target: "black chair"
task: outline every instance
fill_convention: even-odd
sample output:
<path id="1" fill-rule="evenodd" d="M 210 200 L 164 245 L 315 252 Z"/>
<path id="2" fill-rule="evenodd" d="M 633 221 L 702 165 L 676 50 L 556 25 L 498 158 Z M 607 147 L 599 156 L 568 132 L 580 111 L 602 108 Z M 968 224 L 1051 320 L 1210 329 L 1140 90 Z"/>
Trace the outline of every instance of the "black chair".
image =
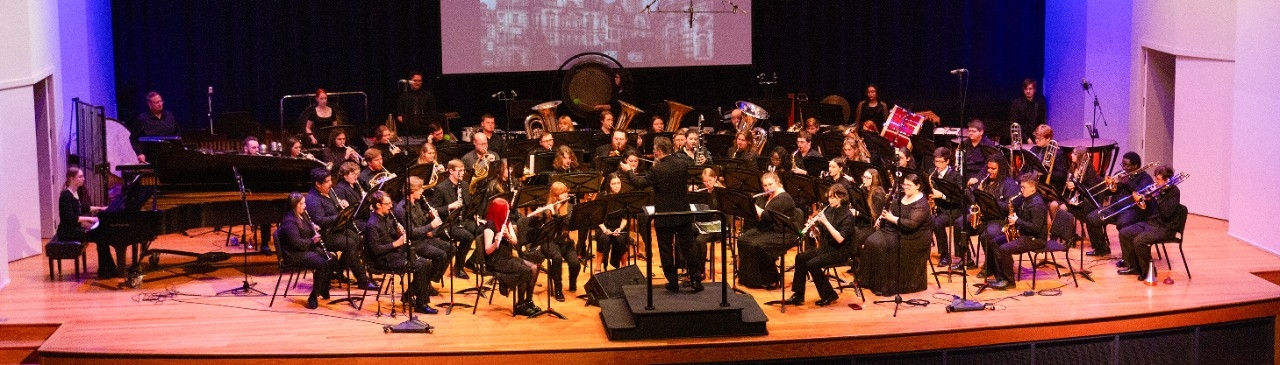
<path id="1" fill-rule="evenodd" d="M 849 288 L 855 289 L 858 297 L 865 303 L 865 298 L 862 287 L 858 283 L 856 274 L 857 268 L 860 264 L 858 258 L 854 257 L 850 257 L 846 261 L 825 266 L 822 268 L 826 275 L 826 280 L 833 280 L 836 282 L 833 286 L 842 293 L 844 289 Z M 844 267 L 848 267 L 853 276 L 851 280 L 847 282 L 840 278 L 838 269 Z M 813 280 L 817 280 L 815 277 Z"/>
<path id="2" fill-rule="evenodd" d="M 1033 264 L 1032 269 L 1032 290 L 1036 288 L 1037 277 L 1035 273 L 1039 267 L 1048 265 L 1053 267 L 1058 277 L 1062 276 L 1060 270 L 1061 266 L 1056 260 L 1055 252 L 1062 252 L 1070 272 L 1074 272 L 1068 253 L 1068 243 L 1075 239 L 1075 217 L 1068 212 L 1059 210 L 1055 215 L 1055 219 L 1046 237 L 1046 247 L 1041 249 L 1019 255 L 1019 266 L 1018 279 L 1021 280 L 1021 267 L 1024 257 L 1030 256 L 1030 260 Z M 1073 283 L 1078 287 L 1078 282 L 1072 274 Z M 1042 259 L 1041 255 L 1046 255 Z"/>
<path id="3" fill-rule="evenodd" d="M 286 256 L 288 251 L 282 247 L 278 247 L 277 262 L 279 267 L 277 282 L 273 291 L 271 300 L 268 307 L 272 307 L 280 287 L 280 285 L 285 273 L 288 272 L 289 276 L 287 280 L 284 280 L 285 284 L 285 290 L 281 297 L 287 297 L 290 287 L 296 285 L 296 282 L 309 271 L 312 269 L 289 266 L 286 262 Z M 273 239 L 278 245 L 282 242 L 279 237 L 278 230 L 273 235 Z M 312 284 L 317 286 L 317 283 Z"/>
<path id="4" fill-rule="evenodd" d="M 62 274 L 62 260 L 73 260 L 76 281 L 80 279 L 81 267 L 87 272 L 86 245 L 78 241 L 61 241 L 55 238 L 45 245 L 45 253 L 48 259 L 50 280 L 55 280 L 54 271 L 54 262 L 57 261 L 57 274 L 60 278 Z"/>
<path id="5" fill-rule="evenodd" d="M 780 311 L 784 314 L 787 303 L 786 287 L 786 259 L 787 253 L 785 252 L 778 257 L 778 271 L 779 275 L 778 282 L 778 289 L 780 290 L 781 296 L 779 301 L 771 301 L 764 303 L 767 305 L 779 304 L 781 307 Z M 807 219 L 803 213 L 799 208 L 794 208 L 791 217 L 792 224 L 798 227 L 802 227 Z M 795 246 L 798 250 L 803 243 L 804 236 L 801 236 L 793 234 L 788 235 L 787 239 L 790 246 Z M 791 284 L 796 286 L 796 283 Z M 804 286 L 804 283 L 799 284 Z"/>
<path id="6" fill-rule="evenodd" d="M 1176 244 L 1179 249 L 1180 255 L 1189 279 L 1191 278 L 1191 274 L 1189 268 L 1183 249 L 1183 240 L 1186 223 L 1188 216 L 1188 210 L 1185 205 L 1179 204 L 1175 213 L 1175 217 L 1176 231 L 1174 236 L 1166 240 L 1159 241 L 1153 244 L 1157 249 L 1157 255 L 1162 249 L 1164 253 L 1163 256 L 1166 260 L 1169 269 L 1172 270 L 1171 257 L 1168 253 L 1167 244 Z"/>
<path id="7" fill-rule="evenodd" d="M 395 285 L 398 283 L 403 294 L 406 290 L 412 273 L 407 262 L 404 268 L 396 269 L 392 268 L 380 267 L 373 262 L 368 260 L 359 260 L 366 263 L 365 267 L 370 280 L 377 280 L 382 285 L 375 295 L 375 300 L 378 306 L 375 315 L 379 317 L 382 315 L 380 298 L 385 291 L 393 300 L 391 307 L 390 314 L 393 318 L 396 313 L 395 298 Z M 352 252 L 361 253 L 367 257 L 372 257 L 368 251 L 370 247 L 366 244 L 361 244 L 363 250 L 353 250 Z M 369 290 L 361 288 L 363 291 L 360 298 L 360 304 L 357 308 L 357 311 L 362 310 L 364 300 Z M 405 308 L 406 314 L 411 314 L 413 309 Z"/>

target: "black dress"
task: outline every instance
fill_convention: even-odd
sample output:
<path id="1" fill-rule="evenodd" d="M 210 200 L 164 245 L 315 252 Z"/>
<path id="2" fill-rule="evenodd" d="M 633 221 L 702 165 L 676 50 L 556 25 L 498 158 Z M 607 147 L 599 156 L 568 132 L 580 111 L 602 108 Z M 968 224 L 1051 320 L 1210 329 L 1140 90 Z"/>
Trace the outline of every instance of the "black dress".
<path id="1" fill-rule="evenodd" d="M 788 230 L 784 224 L 773 220 L 773 216 L 766 212 L 756 222 L 754 226 L 742 232 L 738 239 L 739 257 L 739 283 L 748 287 L 761 287 L 778 282 L 781 277 L 774 262 L 780 256 L 797 244 L 795 233 Z M 802 224 L 804 220 L 790 195 L 784 191 L 769 199 L 765 196 L 757 197 L 756 206 L 762 206 L 764 210 L 789 215 L 794 223 L 798 219 Z"/>
<path id="2" fill-rule="evenodd" d="M 79 224 L 79 217 L 89 215 L 89 206 L 81 204 L 77 194 L 73 194 L 70 190 L 65 189 L 60 193 L 59 204 L 59 222 L 55 235 L 55 240 L 65 242 L 97 242 L 98 230 L 91 230 L 87 231 Z M 98 276 L 105 279 L 117 274 L 117 267 L 110 251 L 110 246 L 99 243 L 96 247 L 98 254 Z"/>
<path id="3" fill-rule="evenodd" d="M 882 220 L 880 229 L 867 238 L 862 255 L 861 266 L 858 272 L 858 279 L 862 286 L 870 289 L 878 295 L 885 296 L 922 291 L 927 288 L 926 267 L 930 248 L 931 218 L 926 198 L 922 196 L 913 202 L 904 205 L 899 198 L 890 202 L 888 210 L 900 218 L 897 224 Z"/>

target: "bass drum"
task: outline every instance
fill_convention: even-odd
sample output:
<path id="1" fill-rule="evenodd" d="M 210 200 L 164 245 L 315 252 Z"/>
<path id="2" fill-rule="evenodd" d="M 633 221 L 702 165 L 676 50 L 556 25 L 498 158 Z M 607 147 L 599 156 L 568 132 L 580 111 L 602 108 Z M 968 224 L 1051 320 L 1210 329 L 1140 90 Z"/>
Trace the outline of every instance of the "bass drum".
<path id="1" fill-rule="evenodd" d="M 130 140 L 131 133 L 127 127 L 119 121 L 111 118 L 105 118 L 105 137 L 106 161 L 109 166 L 108 174 L 110 179 L 115 179 L 117 182 L 121 177 L 117 169 L 117 166 L 138 164 L 137 152 L 134 149 Z"/>

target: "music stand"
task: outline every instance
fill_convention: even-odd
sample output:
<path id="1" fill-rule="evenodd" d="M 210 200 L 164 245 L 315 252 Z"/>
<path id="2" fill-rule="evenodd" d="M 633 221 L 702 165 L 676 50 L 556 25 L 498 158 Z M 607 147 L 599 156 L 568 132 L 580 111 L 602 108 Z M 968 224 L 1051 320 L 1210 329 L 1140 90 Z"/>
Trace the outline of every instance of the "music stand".
<path id="1" fill-rule="evenodd" d="M 823 171 L 827 171 L 829 164 L 829 160 L 824 157 L 807 156 L 803 158 L 803 164 L 802 168 L 811 176 L 818 177 Z"/>
<path id="2" fill-rule="evenodd" d="M 549 152 L 539 152 L 529 155 L 531 157 L 533 172 L 536 174 L 554 170 L 554 166 L 555 152 L 547 151 Z"/>
<path id="3" fill-rule="evenodd" d="M 655 138 L 660 137 L 664 137 L 669 139 L 673 138 L 674 133 L 670 132 L 666 132 L 654 133 L 650 132 L 642 136 L 642 145 L 641 150 L 645 152 L 645 154 L 652 154 L 654 149 L 653 142 Z"/>
<path id="4" fill-rule="evenodd" d="M 517 193 L 515 201 L 516 201 L 515 206 L 518 208 L 535 208 L 544 204 L 545 204 L 545 198 L 549 191 L 549 186 L 526 186 Z"/>
<path id="5" fill-rule="evenodd" d="M 743 191 L 723 188 L 714 190 L 716 200 L 720 203 L 718 209 L 725 214 L 731 216 L 741 219 L 754 221 L 758 219 L 754 210 L 755 204 L 755 199 L 749 194 Z M 741 291 L 737 288 L 736 271 L 734 272 L 733 289 L 740 292 Z M 732 225 L 726 221 L 723 230 L 727 231 L 731 230 Z M 729 242 L 725 241 L 722 245 L 729 245 Z M 731 235 L 735 240 L 738 235 Z M 735 254 L 735 267 L 737 267 L 736 256 Z M 721 270 L 727 270 L 726 266 Z"/>
<path id="6" fill-rule="evenodd" d="M 761 192 L 763 189 L 760 180 L 760 173 L 758 170 L 727 166 L 723 169 L 725 188 L 724 190 L 736 190 L 746 192 Z M 754 210 L 752 214 L 754 217 Z"/>
<path id="7" fill-rule="evenodd" d="M 928 179 L 933 185 L 931 188 L 943 194 L 948 198 L 944 201 L 948 204 L 963 208 L 968 206 L 965 190 L 959 185 L 947 180 L 941 179 Z M 968 276 L 963 267 L 959 270 L 952 270 L 949 265 L 942 271 L 935 271 L 933 274 L 935 277 L 939 275 L 947 275 L 950 283 L 952 275 L 961 275 L 962 279 Z M 952 246 L 950 252 L 955 253 L 958 249 L 958 242 L 959 238 L 964 232 L 959 231 L 953 231 L 953 236 L 950 242 L 944 243 Z M 963 265 L 965 257 L 960 259 Z"/>
<path id="8" fill-rule="evenodd" d="M 577 230 L 588 236 L 585 239 L 587 243 L 586 250 L 591 251 L 590 241 L 593 239 L 589 233 L 591 229 L 606 221 L 607 215 L 607 205 L 612 199 L 613 195 L 608 195 L 592 201 L 575 204 L 568 217 L 567 224 L 569 230 Z M 590 278 L 594 278 L 595 260 L 593 259 L 588 262 L 588 272 Z M 576 296 L 581 299 L 588 299 L 587 305 L 597 304 L 589 300 L 590 295 L 584 294 Z"/>
<path id="9" fill-rule="evenodd" d="M 736 168 L 752 170 L 758 170 L 753 159 L 720 158 L 712 157 L 712 164 L 719 166 L 723 169 L 726 169 L 731 167 Z"/>
<path id="10" fill-rule="evenodd" d="M 570 173 L 553 176 L 552 182 L 558 181 L 564 183 L 569 188 L 569 192 L 579 195 L 589 193 L 595 193 L 599 192 L 602 184 L 601 174 L 594 172 L 580 172 L 578 173 Z"/>
<path id="11" fill-rule="evenodd" d="M 620 164 L 626 156 L 596 156 L 596 169 L 604 175 L 610 174 L 617 171 Z"/>
<path id="12" fill-rule="evenodd" d="M 566 226 L 565 217 L 555 217 L 548 220 L 542 224 L 538 231 L 543 233 L 541 240 L 555 240 Z M 543 270 L 548 272 L 546 286 L 547 304 L 546 308 L 539 312 L 530 315 L 529 318 L 535 318 L 546 314 L 563 320 L 567 318 L 552 307 L 552 280 L 551 276 L 549 272 L 549 268 L 543 268 Z M 548 265 L 551 265 L 550 259 L 540 260 Z M 545 234 L 548 232 L 554 232 L 551 234 Z M 544 243 L 538 246 L 546 245 Z"/>
<path id="13" fill-rule="evenodd" d="M 775 225 L 780 227 L 786 231 L 802 238 L 801 227 L 797 227 L 791 216 L 778 212 L 769 210 L 765 210 L 765 214 L 769 215 Z M 770 301 L 763 303 L 766 305 L 774 305 L 776 304 L 781 306 L 781 312 L 785 314 L 785 309 L 787 304 L 786 297 L 785 272 L 779 271 L 779 280 L 781 283 L 779 287 L 781 294 L 781 299 L 777 301 Z M 785 259 L 786 251 L 778 258 L 783 261 L 779 266 L 779 268 L 785 267 Z M 793 281 L 792 285 L 797 285 Z"/>

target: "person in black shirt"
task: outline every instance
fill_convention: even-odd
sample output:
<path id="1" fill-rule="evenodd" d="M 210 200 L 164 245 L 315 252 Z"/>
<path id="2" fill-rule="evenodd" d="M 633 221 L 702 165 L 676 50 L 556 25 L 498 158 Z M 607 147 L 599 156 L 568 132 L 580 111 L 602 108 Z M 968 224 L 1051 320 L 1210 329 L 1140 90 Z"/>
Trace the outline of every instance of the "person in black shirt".
<path id="1" fill-rule="evenodd" d="M 638 176 L 629 164 L 620 164 L 619 170 L 624 179 L 637 188 L 652 186 L 655 206 L 655 212 L 680 212 L 689 210 L 686 181 L 690 162 L 686 160 L 672 157 L 673 149 L 671 140 L 664 137 L 656 137 L 654 141 L 655 162 L 647 176 Z M 684 258 L 682 262 L 689 275 L 694 293 L 703 290 L 702 280 L 705 267 L 705 252 L 697 247 L 695 240 L 697 233 L 689 216 L 658 217 L 653 224 L 657 233 L 655 242 L 659 249 L 663 273 L 668 282 L 664 288 L 670 292 L 679 292 L 678 267 L 674 255 L 679 252 Z M 647 231 L 642 231 L 642 235 L 648 235 Z"/>
<path id="2" fill-rule="evenodd" d="M 1117 272 L 1122 275 L 1138 275 L 1138 280 L 1144 280 L 1151 261 L 1151 244 L 1171 238 L 1184 227 L 1178 226 L 1178 214 L 1180 202 L 1180 189 L 1176 186 L 1169 186 L 1149 199 L 1135 192 L 1131 195 L 1138 209 L 1146 212 L 1147 220 L 1122 228 L 1119 233 L 1122 255 L 1129 266 Z M 1159 166 L 1154 171 L 1154 185 L 1161 186 L 1167 185 L 1174 174 L 1174 170 L 1168 166 Z"/>
<path id="3" fill-rule="evenodd" d="M 955 243 L 955 253 L 962 261 L 967 258 L 968 250 L 968 245 L 959 240 L 959 234 L 960 226 L 952 224 L 961 214 L 961 207 L 956 203 L 959 197 L 947 197 L 937 185 L 937 181 L 944 180 L 950 182 L 956 186 L 960 186 L 962 179 L 961 173 L 953 168 L 953 155 L 947 147 L 939 147 L 934 151 L 932 164 L 933 168 L 928 172 L 927 179 L 931 191 L 929 196 L 934 207 L 933 226 L 933 231 L 940 258 L 938 266 L 946 267 L 952 264 L 951 245 Z M 948 226 L 953 226 L 953 236 L 957 238 L 948 242 L 946 230 Z"/>
<path id="4" fill-rule="evenodd" d="M 597 244 L 597 250 L 600 263 L 597 267 L 597 274 L 611 265 L 616 269 L 621 267 L 622 259 L 630 243 L 629 236 L 627 232 L 627 218 L 614 216 L 597 226 L 595 237 Z M 613 195 L 621 193 L 622 185 L 621 176 L 616 173 L 609 175 L 606 180 L 606 189 L 602 195 Z"/>
<path id="5" fill-rule="evenodd" d="M 1107 205 L 1109 201 L 1120 199 L 1140 190 L 1153 183 L 1151 176 L 1144 171 L 1138 172 L 1142 165 L 1141 157 L 1135 152 L 1129 151 L 1122 156 L 1121 166 L 1128 176 L 1121 182 L 1110 176 L 1103 179 L 1108 186 L 1098 198 L 1100 204 Z M 1106 224 L 1115 224 L 1119 231 L 1130 225 L 1143 221 L 1145 216 L 1143 210 L 1137 209 L 1129 209 L 1107 220 L 1103 220 L 1096 210 L 1088 214 L 1085 219 L 1085 224 L 1092 251 L 1085 253 L 1092 256 L 1105 256 L 1110 254 L 1110 245 L 1106 230 Z M 1119 264 L 1125 264 L 1122 260 Z"/>
<path id="6" fill-rule="evenodd" d="M 406 130 L 421 130 L 426 127 L 421 125 L 415 126 L 404 125 L 406 117 L 410 117 L 418 115 L 423 115 L 435 113 L 436 109 L 436 101 L 433 94 L 423 87 L 423 76 L 421 72 L 415 71 L 410 71 L 410 77 L 408 80 L 409 88 L 401 93 L 397 99 L 396 112 L 396 120 L 400 125 L 408 127 Z"/>
<path id="7" fill-rule="evenodd" d="M 432 287 L 429 280 L 433 263 L 428 258 L 412 256 L 405 245 L 408 241 L 405 229 L 396 219 L 392 213 L 393 203 L 390 197 L 383 191 L 375 191 L 370 195 L 372 203 L 370 215 L 364 232 L 366 249 L 370 253 L 369 262 L 381 268 L 399 271 L 410 271 L 413 275 L 410 281 L 410 293 L 406 293 L 405 300 L 410 300 L 416 313 L 435 314 L 439 311 L 429 306 Z"/>
<path id="8" fill-rule="evenodd" d="M 97 241 L 98 230 L 87 230 L 98 223 L 98 218 L 92 214 L 105 210 L 105 207 L 85 205 L 81 203 L 80 197 L 87 192 L 83 187 L 85 182 L 85 175 L 81 169 L 72 165 L 66 170 L 64 188 L 59 197 L 59 221 L 55 235 L 55 240 L 62 241 L 78 241 L 82 242 Z M 98 273 L 98 279 L 108 279 L 117 276 L 117 269 L 111 254 L 109 245 L 97 243 L 99 268 Z"/>
<path id="9" fill-rule="evenodd" d="M 989 194 L 995 198 L 1000 210 L 996 212 L 980 212 L 983 216 L 1006 217 L 1009 211 L 1008 207 L 1012 200 L 1020 194 L 1018 181 L 1010 175 L 1010 168 L 1002 154 L 997 154 L 988 159 L 986 165 L 986 175 L 976 184 L 977 188 Z M 984 247 L 989 247 L 989 243 L 996 237 L 1000 236 L 1005 223 L 1003 219 L 984 220 L 979 218 L 978 226 L 970 226 L 969 235 L 978 234 L 980 243 Z M 995 253 L 990 250 L 984 250 L 986 263 L 978 276 L 984 278 L 990 276 L 990 270 L 986 267 L 996 262 Z M 969 225 L 965 215 L 957 219 L 957 224 Z M 961 269 L 958 263 L 952 266 L 953 271 Z"/>
<path id="10" fill-rule="evenodd" d="M 765 194 L 755 198 L 755 209 L 757 216 L 749 217 L 750 221 L 744 227 L 750 226 L 739 235 L 739 283 L 749 288 L 772 288 L 778 286 L 781 277 L 774 261 L 795 245 L 796 232 L 788 230 L 784 224 L 774 221 L 774 215 L 768 212 L 778 213 L 788 216 L 795 221 L 801 213 L 790 194 L 784 190 L 779 178 L 775 173 L 767 172 L 761 176 L 761 184 Z"/>
<path id="11" fill-rule="evenodd" d="M 139 163 L 147 163 L 143 147 L 138 141 L 139 137 L 158 136 L 179 136 L 179 131 L 174 114 L 164 108 L 163 98 L 156 92 L 149 92 L 146 97 L 149 110 L 138 115 L 132 128 L 130 140 L 135 151 L 139 151 L 137 157 Z"/>
<path id="12" fill-rule="evenodd" d="M 315 95 L 314 104 L 306 108 L 299 118 L 299 122 L 306 137 L 304 141 L 311 145 L 315 145 L 319 142 L 314 134 L 319 127 L 334 126 L 344 124 L 347 119 L 341 109 L 330 107 L 328 103 L 328 93 L 323 89 L 317 89 Z"/>
<path id="13" fill-rule="evenodd" d="M 742 159 L 750 161 L 754 161 L 757 155 L 753 150 L 753 140 L 754 136 L 752 132 L 748 130 L 736 132 L 734 144 L 725 154 L 726 158 L 738 159 Z"/>
<path id="14" fill-rule="evenodd" d="M 1045 156 L 1049 148 L 1050 143 L 1053 139 L 1053 131 L 1051 127 L 1047 125 L 1041 125 L 1034 130 L 1034 140 L 1035 146 L 1031 147 L 1030 151 L 1037 159 L 1034 161 L 1027 161 L 1028 164 L 1035 163 L 1042 164 L 1046 169 L 1050 168 L 1045 162 Z M 1052 157 L 1051 162 L 1051 170 L 1048 171 L 1050 177 L 1048 184 L 1054 187 L 1057 191 L 1061 191 L 1065 184 L 1070 164 L 1068 161 L 1068 157 L 1063 155 L 1063 150 L 1059 149 Z M 1033 171 L 1031 165 L 1027 165 L 1023 168 L 1024 172 Z M 1044 181 L 1043 176 L 1039 180 Z"/>
<path id="15" fill-rule="evenodd" d="M 282 219 L 277 230 L 278 241 L 277 245 L 283 261 L 289 266 L 301 268 L 312 269 L 314 278 L 312 288 L 305 307 L 309 309 L 314 309 L 318 307 L 318 296 L 328 300 L 332 273 L 338 267 L 335 257 L 324 249 L 322 238 L 319 232 L 319 226 L 314 224 L 307 216 L 306 205 L 306 196 L 301 193 L 295 192 L 290 194 L 288 198 L 291 209 Z"/>
<path id="16" fill-rule="evenodd" d="M 434 214 L 426 202 L 423 196 L 425 189 L 423 179 L 417 176 L 411 176 L 407 179 L 410 193 L 392 209 L 398 221 L 405 225 L 408 238 L 412 242 L 415 253 L 420 257 L 426 258 L 435 263 L 442 263 L 438 265 L 433 264 L 429 280 L 440 282 L 447 268 L 448 258 L 453 256 L 454 246 L 436 237 L 435 233 L 443 224 L 442 219 Z M 433 295 L 437 294 L 433 288 L 428 291 Z"/>
<path id="17" fill-rule="evenodd" d="M 959 144 L 959 148 L 962 149 L 964 156 L 963 176 L 965 176 L 966 186 L 972 186 L 988 174 L 985 169 L 987 158 L 979 146 L 999 147 L 995 141 L 985 137 L 985 123 L 977 119 L 973 119 L 967 126 L 967 138 Z"/>
<path id="18" fill-rule="evenodd" d="M 436 211 L 436 215 L 445 219 L 455 212 L 472 203 L 472 195 L 463 190 L 468 188 L 463 178 L 466 168 L 461 160 L 453 159 L 446 164 L 448 177 L 436 185 L 430 204 Z M 479 231 L 477 221 L 472 217 L 465 217 L 459 216 L 454 222 L 448 222 L 449 226 L 444 228 L 444 233 L 458 246 L 455 251 L 453 276 L 462 279 L 470 278 L 463 269 L 477 232 Z"/>
<path id="19" fill-rule="evenodd" d="M 856 229 L 855 220 L 848 207 L 849 194 L 843 185 L 836 184 L 827 189 L 827 198 L 828 206 L 814 217 L 810 229 L 819 232 L 819 248 L 796 254 L 792 289 L 794 294 L 786 301 L 792 305 L 799 305 L 804 302 L 806 283 L 806 277 L 812 278 L 820 298 L 815 304 L 825 306 L 835 302 L 839 297 L 822 271 L 825 266 L 843 262 L 852 257 Z"/>
<path id="20" fill-rule="evenodd" d="M 354 216 L 354 221 L 340 222 L 340 213 L 347 207 L 361 203 L 362 194 L 351 189 L 352 185 L 346 185 L 346 188 L 336 187 L 330 174 L 323 169 L 318 168 L 311 171 L 313 186 L 308 193 L 305 203 L 308 218 L 319 227 L 327 251 L 342 253 L 340 267 L 334 267 L 334 271 L 344 268 L 349 269 L 355 278 L 358 287 L 368 290 L 375 290 L 379 288 L 378 284 L 370 281 L 360 258 L 359 248 L 362 241 L 359 231 L 365 221 L 359 221 L 363 217 L 367 217 L 367 210 L 361 209 L 365 214 Z M 345 176 L 354 176 L 358 170 L 350 161 L 340 168 L 345 172 Z"/>
<path id="21" fill-rule="evenodd" d="M 855 109 L 855 116 L 854 121 L 858 124 L 867 124 L 868 121 L 872 125 L 878 125 L 885 122 L 888 117 L 888 106 L 878 98 L 878 87 L 874 84 L 869 84 L 866 88 L 866 98 L 858 103 Z"/>
<path id="22" fill-rule="evenodd" d="M 1022 83 L 1022 96 L 1013 100 L 1010 109 L 1010 119 L 1011 123 L 1018 123 L 1022 131 L 1022 136 L 1030 136 L 1037 127 L 1046 123 L 1047 109 L 1045 99 L 1037 94 L 1037 82 L 1031 79 L 1024 79 Z"/>
<path id="23" fill-rule="evenodd" d="M 1046 236 L 1048 207 L 1041 195 L 1038 193 L 1035 174 L 1023 174 L 1019 179 L 1020 196 L 1014 199 L 1011 204 L 1016 212 L 1007 218 L 1008 223 L 1015 226 L 1019 237 L 1011 241 L 1008 236 L 1002 235 L 996 237 L 988 248 L 989 252 L 993 252 L 997 262 L 993 264 L 988 262 L 988 268 L 994 277 L 987 280 L 986 285 L 992 289 L 1005 290 L 1015 287 L 1014 276 L 1013 255 L 1042 249 L 1047 245 Z"/>

